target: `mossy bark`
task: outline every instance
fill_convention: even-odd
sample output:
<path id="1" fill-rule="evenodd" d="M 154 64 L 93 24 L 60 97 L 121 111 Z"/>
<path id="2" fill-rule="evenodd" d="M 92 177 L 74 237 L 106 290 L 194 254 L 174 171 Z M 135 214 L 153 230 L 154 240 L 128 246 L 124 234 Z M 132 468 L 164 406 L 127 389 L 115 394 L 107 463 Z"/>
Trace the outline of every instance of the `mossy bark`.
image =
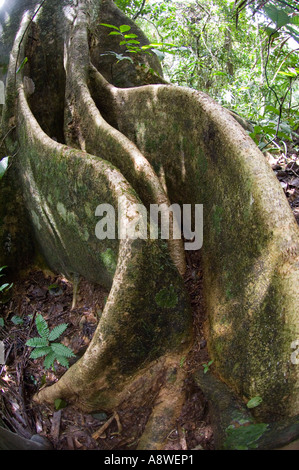
<path id="1" fill-rule="evenodd" d="M 155 69 L 155 73 L 140 74 L 140 67 L 106 62 L 103 26 L 99 29 L 99 22 L 129 24 L 110 0 L 99 2 L 80 1 L 76 7 L 70 2 L 55 1 L 46 3 L 33 21 L 24 19 L 15 41 L 8 78 L 3 123 L 6 131 L 12 130 L 5 142 L 14 159 L 36 237 L 51 268 L 68 276 L 79 275 L 110 288 L 110 293 L 96 333 L 84 356 L 68 370 L 58 382 L 38 393 L 35 400 L 53 403 L 56 398 L 64 398 L 87 410 L 99 409 L 110 410 L 125 402 L 130 394 L 138 393 L 154 407 L 139 448 L 160 449 L 167 428 L 174 424 L 184 397 L 182 390 L 184 375 L 179 366 L 180 359 L 188 350 L 192 341 L 190 307 L 181 275 L 185 266 L 181 241 L 170 239 L 167 245 L 161 240 L 98 240 L 95 235 L 95 210 L 100 203 L 110 204 L 117 209 L 119 198 L 126 197 L 133 209 L 129 218 L 137 215 L 136 204 L 200 204 L 204 204 L 204 238 L 203 253 L 206 303 L 208 316 L 207 335 L 209 350 L 217 374 L 242 398 L 248 399 L 258 395 L 264 399 L 255 416 L 267 423 L 299 414 L 299 369 L 291 360 L 291 343 L 299 337 L 299 272 L 298 263 L 299 231 L 284 194 L 262 154 L 233 117 L 205 94 L 164 84 L 157 58 L 139 55 L 138 60 Z M 15 72 L 25 56 L 29 59 L 19 74 Z"/>
<path id="2" fill-rule="evenodd" d="M 266 160 L 251 140 L 229 113 L 204 94 L 186 89 L 160 85 L 126 89 L 109 88 L 116 104 L 112 114 L 117 117 L 118 128 L 138 146 L 156 170 L 165 175 L 167 190 L 171 201 L 204 205 L 204 240 L 203 251 L 205 295 L 208 314 L 207 333 L 210 354 L 214 361 L 218 374 L 242 396 L 249 398 L 258 395 L 263 396 L 263 404 L 258 411 L 265 419 L 274 420 L 286 415 L 297 415 L 299 410 L 299 369 L 291 360 L 291 344 L 299 335 L 298 307 L 299 299 L 298 288 L 299 282 L 298 259 L 299 248 L 298 227 L 282 190 Z M 159 131 L 167 119 L 167 127 Z"/>
<path id="3" fill-rule="evenodd" d="M 221 381 L 212 374 L 199 371 L 194 374 L 195 383 L 200 387 L 209 403 L 211 422 L 214 432 L 214 442 L 216 450 L 269 450 L 287 448 L 289 444 L 294 443 L 299 434 L 299 415 L 272 423 L 261 422 L 255 419 L 244 401 L 237 398 L 235 394 Z"/>
<path id="4" fill-rule="evenodd" d="M 185 355 L 191 346 L 192 336 L 190 306 L 181 275 L 171 258 L 168 244 L 164 240 L 117 238 L 119 220 L 118 203 L 125 198 L 130 207 L 129 214 L 123 214 L 127 224 L 138 216 L 136 205 L 141 204 L 145 198 L 146 190 L 139 196 L 136 190 L 114 165 L 108 161 L 117 156 L 133 167 L 132 162 L 136 164 L 136 173 L 132 167 L 133 183 L 140 173 L 144 185 L 149 178 L 147 207 L 151 201 L 161 203 L 154 193 L 161 194 L 162 202 L 167 201 L 167 197 L 149 164 L 135 147 L 126 138 L 106 124 L 92 102 L 86 82 L 87 68 L 83 66 L 80 73 L 76 73 L 76 67 L 82 65 L 74 60 L 73 66 L 66 66 L 64 81 L 61 70 L 56 76 L 56 86 L 66 85 L 65 132 L 58 129 L 61 118 L 60 96 L 55 96 L 54 83 L 44 97 L 43 110 L 49 101 L 50 113 L 40 113 L 42 87 L 45 71 L 40 69 L 39 55 L 45 52 L 44 40 L 53 45 L 54 51 L 65 43 L 69 61 L 77 46 L 84 51 L 87 46 L 87 25 L 80 6 L 76 10 L 68 6 L 66 18 L 61 17 L 64 27 L 56 22 L 61 2 L 53 2 L 43 9 L 34 25 L 25 17 L 18 33 L 12 53 L 7 85 L 7 95 L 3 121 L 7 131 L 12 120 L 16 128 L 5 141 L 10 153 L 19 147 L 13 163 L 16 168 L 36 238 L 50 267 L 72 279 L 75 274 L 110 288 L 110 292 L 100 321 L 89 348 L 81 359 L 72 366 L 58 382 L 38 393 L 34 400 L 53 404 L 56 398 L 63 398 L 85 410 L 113 410 L 127 400 L 130 394 L 139 393 L 144 403 L 149 403 L 155 416 L 155 400 L 151 390 L 159 396 L 158 415 L 161 404 L 161 390 L 165 385 L 169 393 L 173 387 L 179 404 L 183 403 L 183 373 L 178 374 L 175 384 L 167 384 L 169 368 L 178 370 L 181 356 Z M 99 241 L 96 236 L 96 210 L 99 204 L 108 204 L 115 209 L 116 238 Z M 34 50 L 34 61 L 27 52 L 28 62 L 20 73 L 16 75 L 17 61 L 21 61 L 28 50 L 28 37 L 35 33 L 41 42 Z M 164 427 L 173 426 L 180 410 L 178 405 L 169 402 L 167 394 L 162 397 L 170 410 Z M 158 301 L 160 292 L 169 290 L 174 300 L 171 304 Z M 70 115 L 77 135 L 73 141 L 70 131 Z M 63 41 L 52 37 L 63 32 Z M 87 146 L 83 147 L 81 138 L 87 141 Z M 75 14 L 70 23 L 69 14 Z M 47 65 L 52 66 L 52 56 Z M 140 379 L 144 386 L 139 389 Z M 75 122 L 77 114 L 81 119 Z M 59 120 L 53 119 L 52 112 Z"/>

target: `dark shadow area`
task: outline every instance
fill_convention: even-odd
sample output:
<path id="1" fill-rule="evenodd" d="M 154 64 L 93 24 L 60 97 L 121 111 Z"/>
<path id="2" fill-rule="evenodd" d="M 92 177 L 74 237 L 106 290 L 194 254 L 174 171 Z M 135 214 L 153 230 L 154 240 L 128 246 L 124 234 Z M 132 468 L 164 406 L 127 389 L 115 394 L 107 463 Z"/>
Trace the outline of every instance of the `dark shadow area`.
<path id="1" fill-rule="evenodd" d="M 62 15 L 61 7 L 56 1 L 45 5 L 37 23 L 32 22 L 30 26 L 25 49 L 25 56 L 28 60 L 24 69 L 24 73 L 25 79 L 29 88 L 29 96 L 28 100 L 31 110 L 44 132 L 53 139 L 61 143 L 65 143 L 63 128 L 64 118 L 65 90 L 65 84 L 66 80 L 64 66 L 64 43 L 63 26 L 61 21 Z"/>

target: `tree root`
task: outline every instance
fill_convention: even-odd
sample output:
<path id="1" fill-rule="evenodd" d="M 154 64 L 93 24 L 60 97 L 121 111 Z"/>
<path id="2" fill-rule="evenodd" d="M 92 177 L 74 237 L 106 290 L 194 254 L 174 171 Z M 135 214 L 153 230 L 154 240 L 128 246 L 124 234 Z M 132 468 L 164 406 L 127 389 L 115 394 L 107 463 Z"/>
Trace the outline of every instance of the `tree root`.
<path id="1" fill-rule="evenodd" d="M 76 405 L 81 410 L 89 412 L 99 409 L 109 412 L 113 412 L 113 420 L 118 409 L 125 409 L 131 406 L 135 408 L 150 409 L 149 416 L 144 430 L 139 438 L 137 450 L 160 450 L 165 447 L 170 430 L 175 429 L 185 401 L 184 382 L 187 375 L 179 365 L 180 357 L 164 357 L 142 370 L 125 382 L 123 377 L 119 377 L 120 386 L 118 392 L 115 386 L 112 392 L 104 389 L 107 384 L 102 378 L 102 382 L 96 381 L 87 387 L 87 383 L 81 375 L 80 394 L 75 393 L 79 386 L 76 382 L 77 372 L 72 365 L 72 373 L 75 379 L 74 387 L 68 377 L 68 372 L 55 384 L 39 391 L 34 397 L 34 402 L 41 404 L 46 403 L 52 405 L 57 398 L 61 398 Z M 96 397 L 92 397 L 92 390 L 97 390 Z M 102 388 L 102 392 L 99 400 L 99 392 Z"/>
<path id="2" fill-rule="evenodd" d="M 90 67 L 86 16 L 83 11 L 79 9 L 76 16 L 75 24 L 70 26 L 71 41 L 66 40 L 67 57 L 66 82 L 66 92 L 67 120 L 65 130 L 66 141 L 70 145 L 74 146 L 73 134 L 68 127 L 68 122 L 72 122 L 72 128 L 75 125 L 79 138 L 77 145 L 93 155 L 105 155 L 105 159 L 116 165 L 136 191 L 144 204 L 149 208 L 149 204 L 165 204 L 166 207 L 170 207 L 171 203 L 156 174 L 148 161 L 135 145 L 116 129 L 111 126 L 104 120 L 91 97 L 87 84 Z M 178 240 L 173 237 L 176 222 L 170 210 L 169 227 L 169 238 L 168 242 L 171 257 L 179 272 L 183 275 L 186 269 L 185 256 L 181 236 Z"/>
<path id="3" fill-rule="evenodd" d="M 45 248 L 46 256 L 55 270 L 60 270 L 71 279 L 76 273 L 96 282 L 101 282 L 111 288 L 101 319 L 92 341 L 83 357 L 69 369 L 57 383 L 40 391 L 36 398 L 38 402 L 45 401 L 52 404 L 58 397 L 73 401 L 82 408 L 90 410 L 115 408 L 120 401 L 123 392 L 139 372 L 172 351 L 184 351 L 191 340 L 191 328 L 190 307 L 182 279 L 173 263 L 169 262 L 168 249 L 158 240 L 111 240 L 108 245 L 96 243 L 89 234 L 94 232 L 94 208 L 103 200 L 117 208 L 118 199 L 125 196 L 133 207 L 140 202 L 135 192 L 119 171 L 108 162 L 78 149 L 72 149 L 53 140 L 42 131 L 29 108 L 21 77 L 17 76 L 16 81 L 18 96 L 18 138 L 21 148 L 19 162 L 20 176 L 34 225 L 37 238 Z M 152 299 L 171 285 L 171 305 L 160 302 L 153 305 Z M 74 89 L 90 103 L 91 99 L 85 83 Z M 90 194 L 96 196 L 90 209 L 86 197 L 86 187 Z M 13 59 L 10 68 L 9 83 L 15 80 Z M 117 149 L 120 139 L 108 132 L 107 140 L 115 139 Z M 88 108 L 93 120 L 97 120 L 99 113 Z M 55 186 L 49 183 L 55 174 Z M 14 108 L 7 109 L 5 113 L 14 113 Z M 19 50 L 17 40 L 13 55 Z M 71 233 L 76 233 L 78 238 L 74 241 Z M 75 181 L 79 189 L 72 189 Z M 138 215 L 131 210 L 130 217 Z M 85 228 L 81 224 L 80 220 L 84 220 Z M 149 383 L 154 379 L 149 375 Z M 152 290 L 147 292 L 149 284 Z"/>
<path id="4" fill-rule="evenodd" d="M 182 369 L 179 369 L 178 362 L 167 369 L 166 381 L 165 385 L 161 388 L 155 401 L 153 409 L 144 431 L 138 443 L 138 450 L 159 450 L 164 449 L 170 430 L 176 428 L 178 419 L 185 401 L 184 384 L 185 374 Z"/>
<path id="5" fill-rule="evenodd" d="M 8 134 L 6 141 L 9 153 L 17 155 L 16 164 L 36 236 L 52 269 L 71 277 L 76 273 L 111 290 L 96 332 L 84 356 L 68 370 L 57 383 L 40 391 L 35 398 L 40 403 L 62 398 L 88 410 L 114 410 L 134 393 L 144 401 L 147 393 L 156 400 L 138 448 L 159 449 L 178 416 L 183 400 L 182 384 L 184 376 L 174 355 L 183 355 L 192 343 L 190 305 L 182 279 L 185 263 L 182 239 L 175 239 L 173 227 L 167 247 L 162 240 L 107 239 L 100 243 L 95 237 L 95 209 L 103 203 L 117 207 L 118 201 L 125 196 L 133 208 L 131 214 L 125 214 L 127 224 L 138 215 L 137 205 L 164 204 L 169 209 L 172 203 L 193 205 L 204 204 L 206 212 L 204 266 L 208 321 L 208 346 L 216 369 L 240 396 L 262 396 L 261 414 L 277 420 L 299 414 L 298 373 L 290 360 L 290 347 L 298 332 L 298 260 L 299 246 L 298 227 L 281 188 L 259 150 L 231 115 L 203 93 L 164 85 L 153 85 L 124 89 L 109 85 L 100 73 L 96 31 L 88 38 L 88 22 L 84 10 L 90 2 L 79 0 L 77 7 L 68 5 L 66 15 L 59 0 L 43 4 L 38 19 L 30 25 L 39 31 L 39 20 L 48 21 L 42 51 L 28 53 L 28 61 L 16 76 L 16 58 L 25 59 L 25 40 L 19 44 L 29 22 L 25 19 L 16 40 L 11 58 L 4 115 L 5 132 L 16 125 L 16 130 Z M 45 47 L 50 47 L 54 57 L 59 48 L 58 82 L 65 92 L 65 102 L 43 95 L 45 75 L 39 75 L 39 59 L 43 61 Z M 231 416 L 219 407 L 221 429 L 218 446 L 228 446 L 227 427 L 231 433 Z M 36 90 L 31 96 L 22 79 L 36 83 Z M 100 8 L 108 9 L 116 10 L 111 0 L 102 0 Z M 264 426 L 258 439 L 251 436 L 253 447 L 268 431 L 268 424 Z M 242 408 L 242 419 L 255 426 Z M 51 109 L 49 113 L 37 113 L 44 97 L 43 110 Z M 57 30 L 52 8 L 59 11 Z"/>
<path id="6" fill-rule="evenodd" d="M 265 423 L 256 420 L 253 413 L 247 408 L 245 403 L 238 398 L 224 383 L 211 373 L 204 374 L 202 371 L 198 371 L 194 376 L 195 381 L 201 389 L 209 402 L 209 409 L 213 431 L 214 441 L 216 450 L 244 450 L 249 449 L 271 450 L 281 448 L 295 441 L 299 438 L 299 415 L 273 423 Z"/>

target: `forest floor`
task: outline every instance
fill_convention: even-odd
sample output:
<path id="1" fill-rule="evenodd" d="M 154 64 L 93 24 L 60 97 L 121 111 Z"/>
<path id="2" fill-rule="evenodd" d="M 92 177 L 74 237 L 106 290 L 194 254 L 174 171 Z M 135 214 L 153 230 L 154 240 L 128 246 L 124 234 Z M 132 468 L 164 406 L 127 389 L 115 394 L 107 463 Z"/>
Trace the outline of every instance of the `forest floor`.
<path id="1" fill-rule="evenodd" d="M 144 426 L 146 413 L 142 414 L 142 410 L 128 409 L 118 409 L 113 417 L 102 412 L 91 414 L 84 413 L 71 406 L 63 407 L 63 403 L 55 409 L 31 402 L 33 395 L 40 387 L 57 381 L 66 369 L 55 362 L 55 369 L 45 370 L 42 358 L 34 360 L 30 358 L 30 348 L 24 344 L 31 337 L 36 336 L 35 315 L 41 312 L 51 329 L 61 323 L 67 323 L 68 327 L 59 340 L 65 345 L 72 349 L 78 358 L 84 353 L 93 335 L 104 307 L 108 292 L 101 287 L 92 285 L 82 279 L 80 283 L 75 309 L 71 309 L 73 297 L 73 285 L 66 279 L 51 273 L 32 268 L 15 282 L 5 303 L 0 304 L 0 316 L 4 321 L 4 326 L 0 328 L 0 341 L 4 341 L 6 354 L 6 364 L 0 367 L 0 417 L 9 429 L 26 438 L 30 438 L 34 434 L 44 435 L 56 450 L 135 450 L 141 430 Z M 214 445 L 207 401 L 193 379 L 192 374 L 209 361 L 204 334 L 205 310 L 203 300 L 202 285 L 201 256 L 200 252 L 187 252 L 187 268 L 185 283 L 190 297 L 193 313 L 195 340 L 192 350 L 182 365 L 187 372 L 186 387 L 186 402 L 176 426 L 168 435 L 166 450 L 214 450 Z M 290 148 L 287 156 L 267 154 L 267 158 L 284 190 L 297 221 L 299 224 L 299 157 L 294 148 Z M 95 432 L 106 425 L 99 439 L 93 437 Z"/>
<path id="2" fill-rule="evenodd" d="M 73 290 L 72 284 L 62 277 L 33 268 L 14 284 L 12 298 L 3 305 L 0 312 L 5 324 L 0 330 L 0 340 L 4 341 L 7 359 L 5 366 L 0 367 L 0 386 L 2 397 L 0 416 L 10 429 L 27 438 L 35 434 L 46 436 L 56 450 L 88 449 L 109 450 L 133 450 L 136 446 L 140 432 L 145 423 L 146 409 L 143 416 L 142 410 L 117 409 L 117 419 L 112 420 L 99 439 L 94 439 L 93 434 L 111 419 L 104 413 L 86 414 L 71 406 L 56 410 L 46 406 L 35 405 L 31 398 L 41 387 L 56 382 L 66 369 L 55 362 L 54 369 L 45 370 L 43 363 L 44 358 L 30 359 L 30 348 L 25 345 L 28 339 L 37 335 L 34 319 L 37 313 L 41 313 L 51 329 L 61 323 L 67 323 L 68 327 L 61 338 L 61 343 L 70 348 L 76 355 L 76 359 L 84 353 L 96 328 L 108 294 L 106 290 L 82 280 L 79 285 L 76 307 L 72 310 Z M 202 273 L 200 269 L 200 252 L 195 252 L 188 256 L 188 270 L 185 277 L 186 286 L 189 292 L 194 314 L 194 325 L 196 340 L 191 352 L 182 365 L 187 370 L 186 391 L 187 399 L 176 428 L 171 431 L 167 439 L 167 450 L 213 449 L 213 434 L 209 423 L 207 403 L 203 395 L 192 379 L 192 373 L 198 369 L 203 362 L 207 362 L 206 342 L 203 335 L 204 312 L 202 293 Z"/>

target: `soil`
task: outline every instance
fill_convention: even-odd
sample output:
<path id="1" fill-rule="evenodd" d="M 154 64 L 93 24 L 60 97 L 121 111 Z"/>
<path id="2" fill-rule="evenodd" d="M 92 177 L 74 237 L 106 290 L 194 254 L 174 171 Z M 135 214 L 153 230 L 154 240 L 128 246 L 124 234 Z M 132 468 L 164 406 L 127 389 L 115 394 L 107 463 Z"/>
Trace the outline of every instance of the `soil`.
<path id="1" fill-rule="evenodd" d="M 70 362 L 78 359 L 85 351 L 96 328 L 109 293 L 101 287 L 90 284 L 84 280 L 80 281 L 75 306 L 72 310 L 73 294 L 73 285 L 66 279 L 51 272 L 32 267 L 16 281 L 0 305 L 0 316 L 4 321 L 4 326 L 0 328 L 0 341 L 4 341 L 6 364 L 0 367 L 0 418 L 9 429 L 26 438 L 39 434 L 46 437 L 56 450 L 135 450 L 150 410 L 135 410 L 133 404 L 115 411 L 113 415 L 100 412 L 92 414 L 86 414 L 73 407 L 63 403 L 55 404 L 57 409 L 33 404 L 32 397 L 41 387 L 56 382 L 66 369 L 55 361 L 53 369 L 45 370 L 42 358 L 34 360 L 29 357 L 31 349 L 24 344 L 28 339 L 37 335 L 35 320 L 36 314 L 41 313 L 48 323 L 50 329 L 61 323 L 67 323 L 68 327 L 58 341 L 72 349 L 76 356 Z M 207 400 L 193 380 L 192 374 L 209 361 L 204 334 L 205 312 L 202 289 L 201 253 L 197 252 L 186 252 L 188 268 L 185 277 L 185 284 L 190 296 L 193 313 L 195 340 L 192 350 L 187 358 L 182 358 L 182 366 L 187 371 L 186 390 L 187 399 L 176 427 L 170 431 L 167 440 L 166 450 L 214 450 L 214 445 Z M 291 147 L 287 155 L 265 155 L 284 190 L 297 221 L 299 224 L 299 164 L 298 153 Z M 103 427 L 100 438 L 95 439 L 92 435 Z"/>

